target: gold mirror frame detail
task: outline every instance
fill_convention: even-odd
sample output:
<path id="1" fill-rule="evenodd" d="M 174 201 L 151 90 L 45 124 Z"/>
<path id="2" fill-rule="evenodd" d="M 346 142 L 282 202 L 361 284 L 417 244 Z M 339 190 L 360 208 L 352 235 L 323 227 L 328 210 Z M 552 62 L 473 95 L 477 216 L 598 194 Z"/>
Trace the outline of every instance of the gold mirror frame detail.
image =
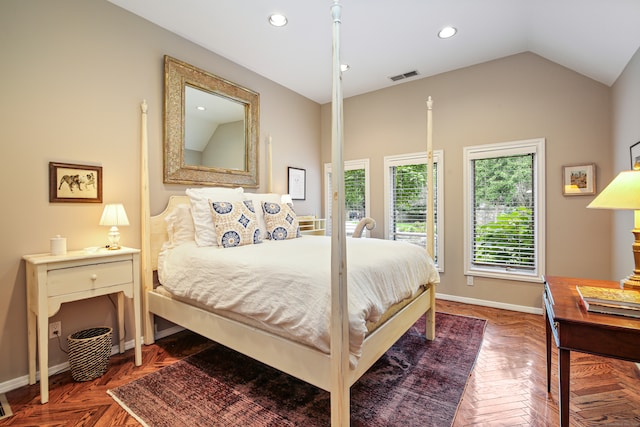
<path id="1" fill-rule="evenodd" d="M 257 188 L 259 184 L 258 173 L 259 113 L 259 94 L 255 92 L 166 55 L 164 59 L 165 82 L 164 147 L 164 182 L 176 184 L 222 186 L 239 186 L 251 188 Z M 187 86 L 243 104 L 245 111 L 244 127 L 245 131 L 245 170 L 185 164 L 185 87 Z"/>

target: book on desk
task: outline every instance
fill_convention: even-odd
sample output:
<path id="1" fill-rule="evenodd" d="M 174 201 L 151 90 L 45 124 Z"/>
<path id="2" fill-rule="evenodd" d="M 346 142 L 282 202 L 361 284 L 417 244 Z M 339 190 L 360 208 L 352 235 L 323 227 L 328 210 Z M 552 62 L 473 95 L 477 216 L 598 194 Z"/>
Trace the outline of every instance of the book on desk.
<path id="1" fill-rule="evenodd" d="M 629 317 L 640 318 L 640 291 L 628 289 L 602 288 L 598 287 L 577 285 L 576 288 L 580 298 L 581 302 L 589 312 L 620 315 Z"/>

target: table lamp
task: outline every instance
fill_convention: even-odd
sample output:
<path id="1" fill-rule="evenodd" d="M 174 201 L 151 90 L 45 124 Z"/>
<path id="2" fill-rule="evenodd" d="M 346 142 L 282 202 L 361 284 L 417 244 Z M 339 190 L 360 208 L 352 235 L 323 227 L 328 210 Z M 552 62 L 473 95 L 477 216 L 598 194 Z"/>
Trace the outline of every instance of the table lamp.
<path id="1" fill-rule="evenodd" d="M 632 274 L 622 281 L 623 288 L 629 288 L 640 289 L 640 164 L 636 163 L 633 170 L 625 171 L 620 172 L 616 178 L 586 207 L 589 208 L 598 208 L 609 209 L 630 210 L 634 210 L 634 227 L 632 231 L 635 238 L 632 248 L 635 266 Z"/>
<path id="2" fill-rule="evenodd" d="M 108 249 L 113 250 L 120 249 L 119 240 L 120 242 L 120 233 L 117 226 L 128 226 L 129 222 L 123 204 L 106 204 L 103 211 L 99 224 L 103 226 L 111 226 L 110 230 L 108 234 L 109 242 Z"/>

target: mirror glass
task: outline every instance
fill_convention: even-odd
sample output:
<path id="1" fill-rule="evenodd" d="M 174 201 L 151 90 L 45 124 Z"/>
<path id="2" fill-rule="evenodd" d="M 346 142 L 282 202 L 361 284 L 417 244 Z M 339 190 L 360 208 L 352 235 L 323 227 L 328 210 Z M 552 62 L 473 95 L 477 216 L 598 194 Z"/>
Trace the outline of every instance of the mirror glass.
<path id="1" fill-rule="evenodd" d="M 218 186 L 240 186 L 254 188 L 258 186 L 257 163 L 259 97 L 257 93 L 173 58 L 165 55 L 165 155 L 164 182 L 169 183 L 213 185 Z"/>

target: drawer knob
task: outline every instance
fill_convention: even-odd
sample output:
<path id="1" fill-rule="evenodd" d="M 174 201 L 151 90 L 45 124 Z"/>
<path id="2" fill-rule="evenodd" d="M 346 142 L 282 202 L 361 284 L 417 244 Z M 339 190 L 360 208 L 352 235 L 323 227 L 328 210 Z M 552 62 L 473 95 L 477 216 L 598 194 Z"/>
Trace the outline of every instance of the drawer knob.
<path id="1" fill-rule="evenodd" d="M 97 279 L 97 275 L 96 274 L 92 274 L 91 276 L 91 280 L 94 281 Z"/>

